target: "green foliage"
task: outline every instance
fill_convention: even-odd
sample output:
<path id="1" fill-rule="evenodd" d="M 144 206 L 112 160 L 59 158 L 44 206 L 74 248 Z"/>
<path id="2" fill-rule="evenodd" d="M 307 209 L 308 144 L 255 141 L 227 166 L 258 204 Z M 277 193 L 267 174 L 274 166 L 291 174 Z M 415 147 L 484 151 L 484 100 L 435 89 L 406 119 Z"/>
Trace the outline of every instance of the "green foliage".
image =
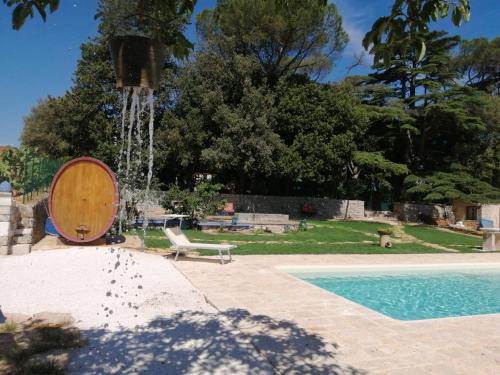
<path id="1" fill-rule="evenodd" d="M 28 17 L 33 18 L 36 11 L 44 21 L 46 21 L 47 11 L 46 12 L 47 7 L 51 14 L 52 13 L 57 10 L 60 2 L 59 0 L 3 0 L 4 4 L 5 4 L 9 7 L 14 7 L 12 15 L 12 25 L 13 29 L 17 30 L 21 29 L 25 22 Z"/>
<path id="2" fill-rule="evenodd" d="M 64 96 L 57 98 L 47 98 L 34 107 L 31 113 L 25 120 L 25 125 L 21 138 L 21 144 L 38 148 L 52 158 L 88 156 L 92 156 L 102 160 L 113 167 L 119 147 L 115 138 L 118 134 L 121 106 L 119 93 L 115 88 L 115 81 L 108 47 L 103 38 L 98 38 L 81 45 L 81 51 L 82 55 L 77 64 L 73 86 Z"/>
<path id="3" fill-rule="evenodd" d="M 280 87 L 280 99 L 277 116 L 277 131 L 287 146 L 280 160 L 280 172 L 296 184 L 304 184 L 304 189 L 312 189 L 307 193 L 314 194 L 313 189 L 317 193 L 325 192 L 341 195 L 341 188 L 338 184 L 339 176 L 345 176 L 346 161 L 350 159 L 352 154 L 356 149 L 356 144 L 365 131 L 367 123 L 364 114 L 360 109 L 349 85 L 319 85 L 315 83 L 287 85 Z"/>
<path id="4" fill-rule="evenodd" d="M 0 156 L 0 180 L 5 179 L 10 182 L 15 193 L 19 193 L 26 194 L 47 189 L 49 187 L 53 177 L 62 164 L 64 160 L 51 160 L 39 152 L 35 149 L 27 147 L 11 148 L 4 152 Z"/>
<path id="5" fill-rule="evenodd" d="M 194 187 L 193 176 L 199 173 L 210 174 L 229 191 L 236 193 L 345 197 L 384 203 L 406 198 L 445 201 L 457 196 L 476 194 L 458 187 L 458 182 L 438 189 L 433 182 L 419 183 L 421 176 L 433 176 L 437 173 L 457 173 L 496 187 L 500 186 L 500 97 L 492 95 L 498 91 L 498 39 L 462 41 L 443 32 L 429 30 L 430 21 L 452 15 L 455 23 L 468 17 L 469 5 L 467 1 L 423 0 L 413 1 L 395 0 L 392 14 L 376 24 L 367 39 L 375 56 L 372 74 L 368 77 L 350 77 L 344 82 L 336 84 L 319 83 L 314 81 L 330 68 L 348 40 L 337 8 L 323 0 L 220 0 L 213 9 L 202 11 L 196 20 L 200 44 L 192 59 L 177 67 L 173 59 L 165 64 L 155 110 L 155 176 L 162 187 L 177 183 L 181 190 Z M 167 39 L 179 36 L 194 5 L 194 0 L 153 1 L 103 0 L 100 4 L 101 29 L 105 35 L 83 44 L 72 87 L 63 97 L 42 100 L 26 119 L 21 142 L 55 158 L 89 155 L 99 158 L 115 168 L 122 102 L 116 89 L 106 37 L 131 32 Z M 477 194 L 488 197 L 487 188 L 474 187 Z M 0 162 L 0 176 L 6 173 L 5 162 Z"/>
<path id="6" fill-rule="evenodd" d="M 205 165 L 213 166 L 209 169 L 217 173 L 234 174 L 244 174 L 251 177 L 258 176 L 268 176 L 275 172 L 276 168 L 277 151 L 280 147 L 280 139 L 273 131 L 274 120 L 272 107 L 274 97 L 268 94 L 265 89 L 259 89 L 253 86 L 247 79 L 244 84 L 241 100 L 237 105 L 221 104 L 214 112 L 213 119 L 218 125 L 220 132 L 210 145 L 201 152 L 201 159 Z"/>
<path id="7" fill-rule="evenodd" d="M 68 155 L 71 151 L 72 145 L 64 136 L 63 123 L 66 119 L 67 114 L 65 110 L 65 98 L 54 98 L 49 96 L 45 99 L 40 100 L 37 105 L 33 108 L 30 114 L 24 120 L 25 124 L 21 138 L 22 144 L 31 147 L 36 147 L 42 152 L 57 157 Z"/>
<path id="8" fill-rule="evenodd" d="M 162 206 L 167 210 L 177 214 L 183 214 L 188 215 L 192 220 L 205 217 L 208 215 L 212 215 L 223 209 L 226 201 L 220 197 L 220 192 L 224 185 L 207 182 L 203 182 L 196 185 L 194 191 L 190 191 L 187 189 L 182 189 L 177 185 L 171 186 L 169 190 L 167 190 L 163 199 L 162 200 Z"/>
<path id="9" fill-rule="evenodd" d="M 262 177 L 270 176 L 276 172 L 276 161 L 281 142 L 273 130 L 275 122 L 274 95 L 265 87 L 260 87 L 253 83 L 250 77 L 259 68 L 242 55 L 229 60 L 221 59 L 212 53 L 197 54 L 197 60 L 180 72 L 180 79 L 176 81 L 179 97 L 174 110 L 163 118 L 162 126 L 158 132 L 158 141 L 165 163 L 161 168 L 171 177 L 178 176 L 184 185 L 190 186 L 193 174 L 199 172 L 216 173 L 219 180 L 227 183 L 248 184 L 248 180 L 258 181 Z"/>
<path id="10" fill-rule="evenodd" d="M 296 73 L 318 76 L 331 68 L 332 61 L 344 48 L 349 38 L 342 27 L 342 20 L 334 4 L 326 4 L 326 1 L 310 0 L 291 0 L 279 3 L 275 0 L 220 0 L 213 10 L 204 10 L 197 17 L 197 29 L 205 48 L 214 50 L 224 57 L 234 53 L 252 58 L 260 64 L 262 77 L 272 84 L 276 84 L 280 77 Z"/>
<path id="11" fill-rule="evenodd" d="M 470 17 L 470 7 L 469 0 L 460 0 L 456 1 L 448 0 L 395 0 L 391 12 L 389 16 L 380 17 L 372 26 L 372 30 L 367 33 L 363 40 L 363 45 L 367 51 L 372 46 L 370 53 L 374 53 L 377 49 L 385 51 L 376 55 L 379 59 L 383 61 L 385 65 L 389 65 L 389 63 L 396 50 L 402 50 L 404 54 L 409 50 L 413 50 L 417 61 L 421 61 L 426 55 L 431 55 L 428 50 L 427 42 L 423 36 L 429 32 L 428 24 L 432 21 L 448 17 L 451 10 L 451 18 L 454 25 L 459 26 L 463 20 L 468 21 Z"/>
<path id="12" fill-rule="evenodd" d="M 486 38 L 478 38 L 470 40 L 465 40 L 461 43 L 459 52 L 454 57 L 453 64 L 466 81 L 466 85 L 477 88 L 488 93 L 495 95 L 500 95 L 500 36 L 489 40 Z"/>
<path id="13" fill-rule="evenodd" d="M 353 154 L 353 161 L 357 164 L 363 167 L 366 167 L 379 172 L 384 176 L 389 176 L 394 175 L 398 176 L 405 175 L 409 173 L 408 167 L 405 165 L 392 162 L 383 157 L 379 152 L 372 152 L 358 151 Z"/>
<path id="14" fill-rule="evenodd" d="M 440 170 L 450 170 L 457 164 L 462 166 L 466 172 L 491 184 L 499 186 L 500 139 L 499 130 L 500 125 L 499 98 L 489 96 L 467 88 L 458 88 L 442 94 L 438 100 L 424 108 L 419 119 L 421 134 L 416 140 L 418 162 L 422 169 L 435 171 Z"/>
<path id="15" fill-rule="evenodd" d="M 485 182 L 475 178 L 464 172 L 456 171 L 451 173 L 443 172 L 437 172 L 431 175 L 419 177 L 413 175 L 409 176 L 405 179 L 406 191 L 409 197 L 419 200 L 430 202 L 449 202 L 454 199 L 459 199 L 468 202 L 476 202 L 481 203 L 496 202 L 500 202 L 500 189 L 494 187 Z"/>
<path id="16" fill-rule="evenodd" d="M 457 73 L 450 69 L 450 51 L 458 45 L 460 38 L 452 37 L 441 31 L 433 31 L 419 34 L 421 38 L 426 42 L 428 54 L 423 58 L 419 58 L 418 52 L 408 39 L 400 42 L 393 42 L 389 50 L 386 45 L 379 45 L 373 48 L 374 60 L 374 73 L 370 74 L 369 84 L 380 83 L 393 86 L 394 92 L 393 96 L 400 98 L 412 108 L 422 103 L 417 103 L 423 99 L 427 102 L 433 99 L 432 94 L 439 92 L 442 88 L 454 85 L 454 79 L 458 77 Z"/>
<path id="17" fill-rule="evenodd" d="M 29 154 L 34 151 L 30 149 L 24 147 L 19 149 L 15 148 L 9 148 L 7 151 L 3 152 L 1 157 L 6 180 L 10 182 L 14 191 L 18 191 L 22 190 L 24 180 L 25 172 L 25 165 L 27 161 Z"/>
<path id="18" fill-rule="evenodd" d="M 193 46 L 183 34 L 184 29 L 190 18 L 197 0 L 100 0 L 96 17 L 102 21 L 99 28 L 105 38 L 111 38 L 115 36 L 134 35 L 147 37 L 158 40 L 168 47 L 175 57 L 180 58 L 186 58 Z"/>
<path id="19" fill-rule="evenodd" d="M 2 154 L 4 153 L 0 154 L 0 182 L 2 182 L 10 179 L 10 171 L 9 164 L 3 159 Z"/>

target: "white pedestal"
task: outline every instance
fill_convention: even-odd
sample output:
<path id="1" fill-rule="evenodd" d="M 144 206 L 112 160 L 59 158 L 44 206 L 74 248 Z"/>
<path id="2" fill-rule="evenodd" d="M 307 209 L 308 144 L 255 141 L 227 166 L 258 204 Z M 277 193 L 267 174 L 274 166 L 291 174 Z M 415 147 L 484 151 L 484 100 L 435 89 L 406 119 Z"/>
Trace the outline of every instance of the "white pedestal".
<path id="1" fill-rule="evenodd" d="M 14 202 L 11 193 L 0 193 L 0 255 L 7 255 L 11 253 L 12 238 L 13 238 L 15 224 L 13 223 L 14 215 L 13 216 L 14 208 Z"/>
<path id="2" fill-rule="evenodd" d="M 485 251 L 499 251 L 500 249 L 500 228 L 484 228 L 482 229 L 483 233 L 483 243 L 482 250 Z"/>

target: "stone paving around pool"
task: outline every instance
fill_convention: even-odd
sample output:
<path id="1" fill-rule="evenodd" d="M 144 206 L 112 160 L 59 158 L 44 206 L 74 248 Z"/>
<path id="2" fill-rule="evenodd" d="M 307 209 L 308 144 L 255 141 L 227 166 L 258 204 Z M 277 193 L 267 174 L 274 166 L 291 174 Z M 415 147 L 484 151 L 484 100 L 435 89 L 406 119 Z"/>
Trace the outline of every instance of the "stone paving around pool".
<path id="1" fill-rule="evenodd" d="M 240 310 L 247 311 L 249 317 L 264 317 L 275 322 L 273 331 L 259 319 L 244 318 L 233 320 L 240 331 L 247 333 L 262 355 L 281 372 L 309 373 L 368 374 L 492 374 L 500 374 L 500 314 L 418 321 L 397 321 L 302 281 L 280 270 L 280 266 L 392 264 L 485 263 L 500 263 L 500 254 L 485 254 L 364 255 L 311 255 L 235 256 L 233 263 L 221 267 L 215 258 L 183 257 L 175 264 L 211 302 L 222 312 Z M 293 325 L 304 334 L 300 339 L 311 340 L 311 345 L 305 345 L 306 353 L 302 352 L 300 363 L 295 362 L 297 336 L 286 329 L 287 324 Z M 259 332 L 270 337 L 275 337 L 274 345 L 266 345 L 265 341 L 259 340 Z"/>

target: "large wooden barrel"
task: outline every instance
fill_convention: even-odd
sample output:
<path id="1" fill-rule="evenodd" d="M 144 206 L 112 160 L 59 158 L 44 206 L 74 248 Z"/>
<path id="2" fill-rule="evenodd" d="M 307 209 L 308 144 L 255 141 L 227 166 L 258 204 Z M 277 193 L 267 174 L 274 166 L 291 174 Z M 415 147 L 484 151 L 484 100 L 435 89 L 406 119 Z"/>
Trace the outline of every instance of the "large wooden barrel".
<path id="1" fill-rule="evenodd" d="M 116 179 L 113 173 L 107 165 L 96 159 L 88 157 L 81 157 L 68 162 L 62 166 L 52 181 L 49 198 L 49 211 L 54 225 L 59 233 L 69 241 L 82 243 L 91 242 L 103 236 L 111 227 L 116 216 L 119 200 L 119 196 Z"/>

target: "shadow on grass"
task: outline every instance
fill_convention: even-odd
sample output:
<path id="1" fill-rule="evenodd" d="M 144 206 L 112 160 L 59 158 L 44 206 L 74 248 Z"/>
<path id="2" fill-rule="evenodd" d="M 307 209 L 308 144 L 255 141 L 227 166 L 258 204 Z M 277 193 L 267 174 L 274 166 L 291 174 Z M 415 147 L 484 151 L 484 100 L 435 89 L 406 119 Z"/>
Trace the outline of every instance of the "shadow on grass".
<path id="1" fill-rule="evenodd" d="M 365 372 L 349 367 L 343 367 L 336 362 L 336 346 L 328 343 L 319 336 L 309 333 L 292 322 L 275 320 L 270 317 L 261 315 L 251 315 L 248 311 L 238 309 L 216 314 L 184 311 L 167 318 L 157 318 L 145 326 L 115 331 L 96 329 L 81 332 L 89 339 L 89 345 L 74 353 L 71 360 L 70 371 L 76 374 L 264 374 L 287 373 L 306 374 L 361 374 Z"/>

